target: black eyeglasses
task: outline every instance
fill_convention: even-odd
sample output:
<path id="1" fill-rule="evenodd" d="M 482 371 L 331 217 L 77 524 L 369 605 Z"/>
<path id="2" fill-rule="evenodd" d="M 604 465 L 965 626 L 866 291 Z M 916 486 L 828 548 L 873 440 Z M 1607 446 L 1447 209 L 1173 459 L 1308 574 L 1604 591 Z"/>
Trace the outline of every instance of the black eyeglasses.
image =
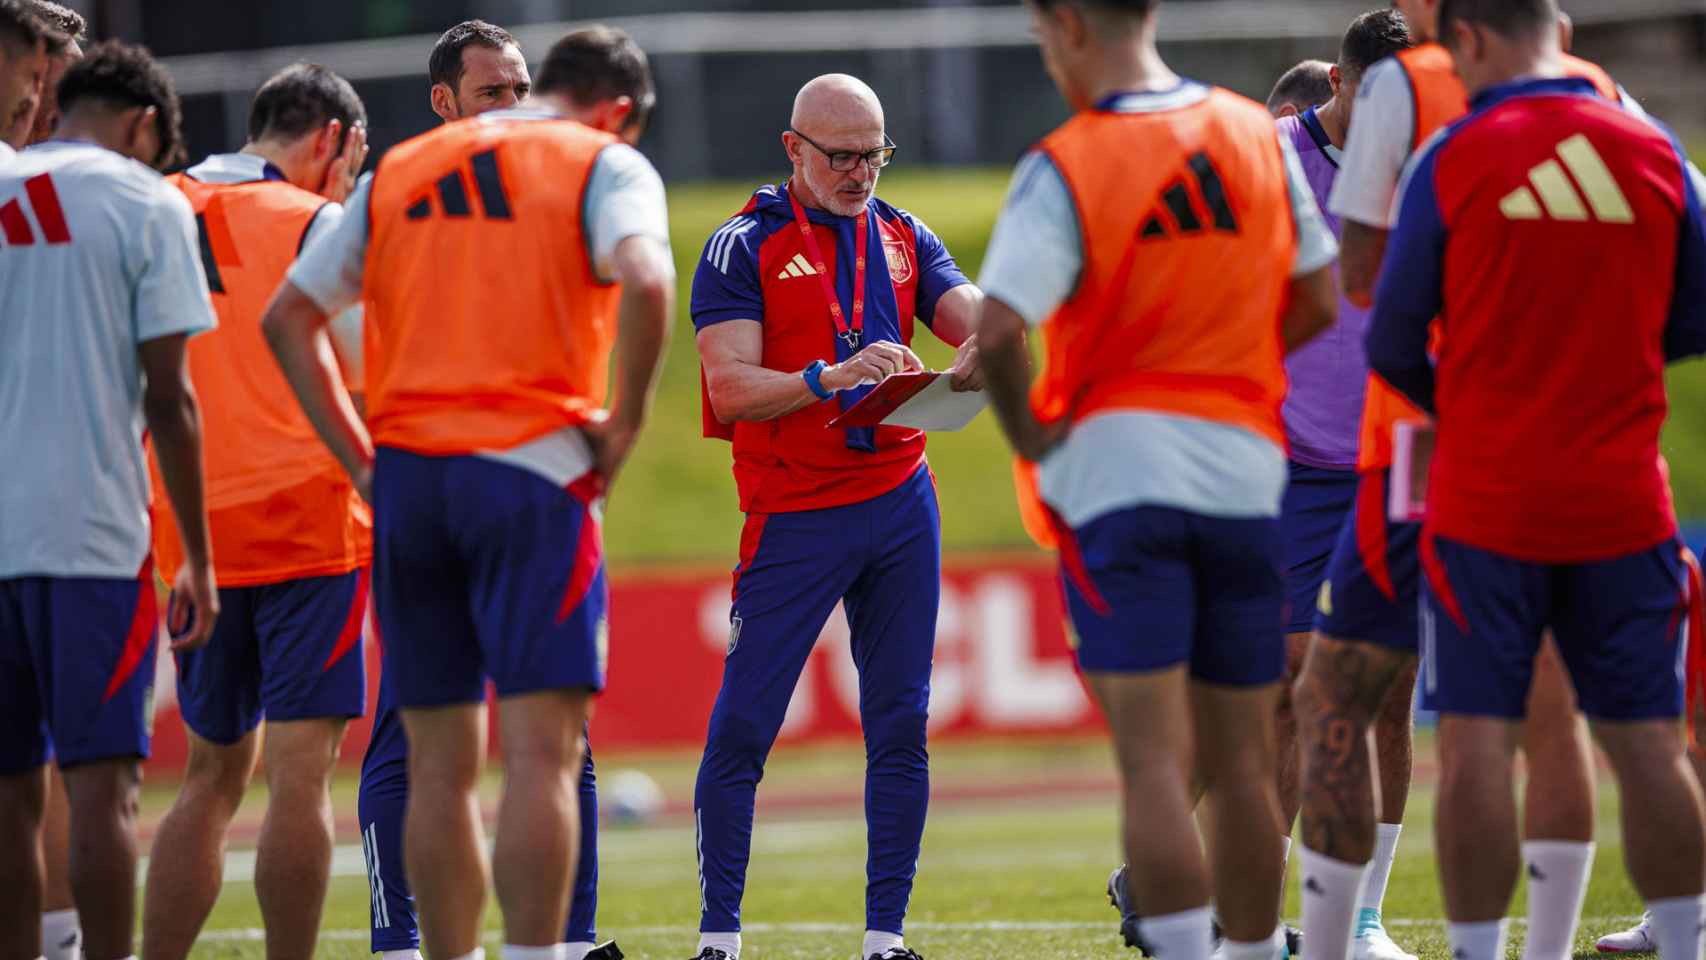
<path id="1" fill-rule="evenodd" d="M 883 168 L 890 164 L 898 147 L 885 133 L 883 138 L 885 146 L 864 152 L 841 150 L 830 150 L 817 143 L 790 125 L 789 131 L 825 155 L 831 170 L 842 173 L 851 172 L 862 162 L 874 170 Z"/>

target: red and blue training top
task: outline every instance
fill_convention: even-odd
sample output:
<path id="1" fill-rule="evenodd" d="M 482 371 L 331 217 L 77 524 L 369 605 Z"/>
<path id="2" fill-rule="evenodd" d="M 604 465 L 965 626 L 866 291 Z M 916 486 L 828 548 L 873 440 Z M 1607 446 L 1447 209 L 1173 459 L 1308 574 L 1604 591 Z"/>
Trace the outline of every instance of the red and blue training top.
<path id="1" fill-rule="evenodd" d="M 1437 412 L 1439 433 L 1429 483 L 1426 529 L 1452 540 L 1533 563 L 1585 563 L 1647 550 L 1676 535 L 1676 520 L 1658 438 L 1668 409 L 1663 374 L 1665 363 L 1706 351 L 1706 228 L 1694 175 L 1674 138 L 1657 123 L 1596 96 L 1590 83 L 1577 79 L 1528 79 L 1489 89 L 1472 99 L 1470 114 L 1437 135 L 1410 163 L 1366 341 L 1372 369 L 1426 410 Z M 1442 329 L 1437 361 L 1428 360 L 1428 324 L 1438 314 Z"/>
<path id="2" fill-rule="evenodd" d="M 821 285 L 784 185 L 760 187 L 745 208 L 711 235 L 696 269 L 690 307 L 696 331 L 739 318 L 763 325 L 763 367 L 796 373 L 818 359 L 834 365 L 855 353 L 838 335 Z M 827 424 L 870 391 L 866 386 L 770 421 L 718 423 L 706 397 L 704 413 L 705 436 L 732 440 L 735 476 L 743 512 L 776 513 L 830 508 L 870 500 L 900 486 L 924 464 L 925 441 L 922 432 L 905 428 L 827 429 Z M 881 340 L 908 345 L 914 335 L 914 318 L 930 325 L 940 296 L 968 281 L 941 240 L 913 215 L 874 198 L 868 202 L 866 283 L 862 345 Z M 852 317 L 856 219 L 807 208 L 806 213 L 845 316 Z"/>

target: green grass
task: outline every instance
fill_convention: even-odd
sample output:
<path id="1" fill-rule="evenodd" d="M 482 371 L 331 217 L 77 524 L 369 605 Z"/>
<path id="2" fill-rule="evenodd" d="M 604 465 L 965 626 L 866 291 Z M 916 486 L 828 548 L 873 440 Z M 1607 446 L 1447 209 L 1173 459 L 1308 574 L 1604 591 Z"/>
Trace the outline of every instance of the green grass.
<path id="1" fill-rule="evenodd" d="M 939 800 L 933 805 L 909 916 L 908 942 L 931 960 L 985 960 L 990 957 L 1107 958 L 1136 955 L 1119 948 L 1115 918 L 1101 894 L 1108 871 L 1117 860 L 1114 798 L 1107 786 L 1111 762 L 1101 741 L 955 743 L 933 749 L 933 778 L 940 797 L 968 784 L 1007 783 L 1012 796 L 975 800 Z M 809 816 L 765 814 L 765 797 L 858 791 L 863 753 L 853 745 L 778 750 L 762 790 L 745 909 L 745 960 L 798 960 L 851 957 L 856 950 L 863 920 L 864 832 L 857 805 L 825 808 Z M 630 957 L 682 960 L 693 953 L 698 905 L 692 824 L 678 817 L 644 828 L 607 826 L 602 835 L 600 935 L 616 937 Z M 1415 791 L 1387 899 L 1387 914 L 1395 940 L 1427 960 L 1447 960 L 1441 903 L 1432 854 L 1432 742 L 1424 734 Z M 1601 796 L 1597 858 L 1576 954 L 1591 953 L 1593 940 L 1639 912 L 1641 906 L 1622 869 L 1615 791 L 1606 786 Z M 250 883 L 231 879 L 194 957 L 262 957 L 261 945 L 247 937 L 261 923 Z M 366 955 L 367 889 L 360 875 L 335 879 L 318 957 L 355 958 Z M 694 756 L 681 754 L 604 756 L 605 771 L 636 765 L 652 773 L 676 804 L 690 799 Z M 1039 799 L 1036 788 L 1076 780 L 1103 784 Z M 489 944 L 497 944 L 497 910 L 488 904 Z M 153 787 L 148 808 L 158 810 L 164 801 L 163 788 Z M 1287 900 L 1287 917 L 1297 918 L 1295 882 Z M 1514 926 L 1510 957 L 1518 957 L 1522 927 Z M 1521 917 L 1525 908 L 1520 890 L 1510 915 Z M 258 797 L 250 797 L 247 816 L 258 815 Z M 346 854 L 352 867 L 359 864 L 358 848 Z M 353 830 L 339 838 L 354 845 Z"/>
<path id="2" fill-rule="evenodd" d="M 607 545 L 616 563 L 655 562 L 727 565 L 736 554 L 740 522 L 727 444 L 701 438 L 698 370 L 687 301 L 695 265 L 709 234 L 744 205 L 756 183 L 703 183 L 670 187 L 671 229 L 680 285 L 677 320 L 654 416 L 612 498 L 607 531 Z M 1013 499 L 1009 459 L 992 417 L 985 415 L 964 432 L 932 436 L 929 447 L 941 494 L 945 546 L 952 551 L 1026 546 Z M 986 169 L 913 170 L 885 175 L 881 191 L 885 199 L 915 213 L 938 232 L 974 280 L 1005 189 L 1007 171 Z M 1673 417 L 1663 445 L 1671 463 L 1679 510 L 1685 517 L 1706 518 L 1706 365 L 1690 364 L 1671 376 Z M 919 354 L 934 367 L 946 366 L 952 354 L 921 329 Z"/>

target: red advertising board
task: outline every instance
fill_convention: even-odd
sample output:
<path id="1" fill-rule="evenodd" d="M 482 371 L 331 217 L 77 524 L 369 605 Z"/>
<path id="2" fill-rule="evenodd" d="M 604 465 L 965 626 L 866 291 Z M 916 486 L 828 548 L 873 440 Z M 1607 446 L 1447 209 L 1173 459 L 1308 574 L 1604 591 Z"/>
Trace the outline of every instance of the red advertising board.
<path id="1" fill-rule="evenodd" d="M 1070 651 L 1055 568 L 1040 559 L 949 559 L 938 622 L 930 712 L 932 736 L 1057 734 L 1095 730 L 1101 722 L 1082 685 Z M 598 700 L 593 739 L 600 749 L 631 747 L 692 747 L 701 744 L 720 681 L 722 660 L 729 641 L 730 580 L 728 574 L 631 573 L 613 577 L 608 691 Z M 850 655 L 846 619 L 838 607 L 820 637 L 793 698 L 782 733 L 783 740 L 806 741 L 858 735 L 858 677 Z M 178 713 L 170 658 L 162 655 L 156 690 L 156 730 L 150 771 L 164 773 L 182 768 L 186 743 Z M 358 765 L 367 740 L 370 717 L 352 725 L 344 746 L 343 763 Z M 376 650 L 368 645 L 370 708 L 378 679 Z"/>

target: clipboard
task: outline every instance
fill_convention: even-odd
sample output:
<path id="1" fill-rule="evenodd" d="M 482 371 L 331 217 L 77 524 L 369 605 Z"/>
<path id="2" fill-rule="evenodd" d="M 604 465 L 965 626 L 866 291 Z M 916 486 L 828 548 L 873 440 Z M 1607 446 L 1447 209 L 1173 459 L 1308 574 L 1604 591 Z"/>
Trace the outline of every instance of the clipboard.
<path id="1" fill-rule="evenodd" d="M 904 427 L 921 430 L 950 431 L 962 429 L 976 417 L 987 403 L 987 397 L 981 392 L 952 392 L 948 375 L 938 372 L 899 373 L 888 377 L 850 409 L 844 411 L 826 426 L 830 428 L 858 428 L 884 426 Z"/>

